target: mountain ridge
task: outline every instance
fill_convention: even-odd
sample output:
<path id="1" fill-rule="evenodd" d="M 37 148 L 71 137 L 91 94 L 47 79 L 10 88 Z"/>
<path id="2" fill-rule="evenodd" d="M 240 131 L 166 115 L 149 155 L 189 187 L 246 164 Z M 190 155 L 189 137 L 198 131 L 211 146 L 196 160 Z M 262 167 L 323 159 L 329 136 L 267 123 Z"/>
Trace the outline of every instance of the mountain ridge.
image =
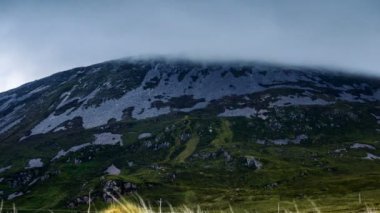
<path id="1" fill-rule="evenodd" d="M 31 87 L 35 90 L 29 91 L 29 94 L 40 92 L 39 90 L 46 89 L 47 85 L 46 84 L 44 88 L 33 86 L 37 84 L 42 85 L 47 81 L 49 81 L 48 85 L 51 85 L 51 82 L 55 82 L 58 84 L 64 83 L 71 80 L 70 78 L 74 78 L 81 75 L 88 75 L 97 70 L 106 67 L 112 67 L 112 69 L 117 69 L 118 66 L 122 66 L 126 64 L 135 64 L 141 63 L 145 65 L 147 64 L 151 64 L 150 70 L 145 70 L 146 74 L 152 74 L 151 80 L 153 82 L 146 82 L 149 77 L 145 76 L 142 83 L 148 84 L 142 89 L 146 90 L 149 86 L 153 86 L 159 82 L 154 82 L 157 73 L 153 73 L 151 71 L 155 69 L 152 64 L 155 66 L 161 63 L 164 66 L 168 65 L 169 66 L 174 64 L 174 66 L 178 65 L 191 66 L 195 67 L 201 70 L 204 68 L 211 67 L 211 69 L 218 69 L 212 66 L 219 66 L 219 69 L 226 70 L 230 69 L 246 67 L 247 69 L 251 69 L 251 74 L 261 72 L 259 71 L 266 72 L 272 70 L 272 72 L 278 72 L 278 75 L 283 74 L 278 80 L 275 75 L 270 77 L 254 76 L 253 77 L 259 78 L 257 81 L 259 82 L 255 82 L 255 79 L 248 82 L 253 83 L 262 84 L 256 86 L 256 88 L 251 88 L 239 93 L 247 93 L 258 92 L 266 89 L 264 84 L 267 79 L 269 84 L 270 81 L 281 84 L 281 80 L 280 78 L 284 79 L 282 83 L 294 83 L 295 80 L 302 81 L 313 81 L 316 83 L 315 79 L 311 79 L 313 75 L 317 76 L 318 75 L 335 76 L 333 75 L 342 76 L 342 74 L 321 72 L 318 70 L 310 70 L 305 71 L 301 70 L 302 68 L 295 69 L 281 68 L 276 66 L 270 65 L 271 66 L 259 64 L 260 66 L 248 64 L 250 65 L 240 63 L 236 64 L 227 63 L 217 64 L 213 63 L 209 64 L 202 64 L 181 60 L 156 59 L 154 60 L 115 60 L 97 64 L 86 67 L 81 67 L 72 69 L 68 71 L 56 74 L 36 82 L 28 84 L 24 86 L 7 93 L 4 93 L 3 96 L 14 91 L 17 93 L 17 91 Z M 175 72 L 175 68 L 165 67 L 170 70 L 167 72 L 161 70 L 159 75 L 164 75 L 168 76 L 171 75 L 170 71 L 171 72 Z M 193 94 L 195 90 L 187 92 L 183 90 L 182 94 L 177 94 L 172 97 L 179 97 L 182 95 Z M 171 82 L 168 84 L 177 84 L 181 83 L 181 76 L 178 76 L 178 82 Z M 377 84 L 376 80 L 364 78 L 362 80 L 366 81 L 367 84 L 373 80 Z M 233 74 L 235 78 L 240 77 L 237 75 L 246 75 L 243 70 L 242 73 Z M 239 91 L 231 91 L 230 94 L 235 96 Z M 199 71 L 192 76 L 197 79 L 200 71 Z M 208 80 L 211 82 L 218 79 L 218 76 L 213 76 L 214 79 Z M 231 78 L 224 81 L 219 82 L 221 83 L 235 80 Z M 119 109 L 118 115 L 120 121 L 120 113 L 125 109 Z M 123 96 L 119 96 L 114 97 L 110 97 L 110 99 L 117 99 Z M 292 79 L 288 77 L 291 75 L 295 75 L 291 78 L 295 78 L 299 77 L 301 79 Z M 349 78 L 356 78 L 356 77 L 349 75 L 343 75 Z M 95 124 L 97 125 L 105 124 L 105 121 Z M 218 84 L 214 84 L 214 87 L 220 89 Z M 240 83 L 234 82 L 238 84 L 246 81 L 239 79 Z M 114 85 L 107 85 L 113 90 Z M 229 87 L 235 87 L 232 82 Z M 228 72 L 224 70 L 224 73 L 219 73 L 222 75 Z M 192 87 L 188 81 L 188 88 Z M 201 84 L 196 87 L 205 87 Z M 214 70 L 211 72 L 218 72 L 218 70 Z M 158 96 L 162 96 L 162 94 L 155 94 Z M 142 73 L 135 73 L 136 76 Z M 127 88 L 121 92 L 126 92 Z M 96 94 L 86 94 L 90 96 Z M 227 90 L 229 88 L 222 88 L 222 90 L 225 89 Z M 88 126 L 95 127 L 93 124 Z M 216 99 L 219 97 L 214 97 L 212 99 Z M 161 112 L 151 112 L 154 113 L 159 113 Z M 164 80 L 168 80 L 168 77 Z M 96 90 L 91 92 L 97 92 Z M 226 95 L 229 95 L 227 91 Z M 117 112 L 113 113 L 117 115 Z M 134 116 L 137 116 L 136 112 Z M 142 74 L 140 77 L 143 78 Z M 246 77 L 252 77 L 252 76 L 248 76 Z M 306 78 L 301 78 L 306 76 Z M 258 88 L 260 86 L 263 88 Z M 187 88 L 182 88 L 185 90 Z M 212 88 L 207 89 L 211 90 Z M 142 108 L 143 111 L 145 108 Z M 201 96 L 198 98 L 202 98 Z M 183 74 L 186 75 L 187 73 Z M 248 86 L 249 84 L 245 85 Z M 111 119 L 112 117 L 108 118 Z"/>
<path id="2" fill-rule="evenodd" d="M 264 205 L 266 198 L 280 196 L 290 200 L 302 195 L 313 196 L 327 196 L 330 200 L 336 195 L 347 196 L 360 190 L 368 192 L 368 199 L 376 197 L 376 179 L 380 177 L 379 154 L 380 122 L 380 78 L 359 77 L 348 74 L 333 73 L 307 68 L 251 63 L 201 63 L 177 60 L 156 59 L 152 60 L 116 60 L 68 70 L 0 94 L 0 198 L 17 202 L 22 206 L 82 208 L 85 204 L 88 192 L 94 190 L 96 202 L 101 206 L 110 201 L 109 191 L 116 196 L 129 194 L 136 191 L 150 199 L 157 199 L 163 195 L 168 202 L 175 204 L 192 201 L 218 205 L 231 199 L 248 206 L 256 204 Z M 356 180 L 360 180 L 360 189 Z"/>

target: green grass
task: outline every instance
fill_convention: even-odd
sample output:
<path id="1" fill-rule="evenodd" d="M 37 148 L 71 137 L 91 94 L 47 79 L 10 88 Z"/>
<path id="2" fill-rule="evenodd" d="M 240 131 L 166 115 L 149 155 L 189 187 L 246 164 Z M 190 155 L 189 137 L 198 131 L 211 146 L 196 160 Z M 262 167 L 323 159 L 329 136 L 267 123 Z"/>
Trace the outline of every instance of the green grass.
<path id="1" fill-rule="evenodd" d="M 184 150 L 177 156 L 175 160 L 180 163 L 186 162 L 185 161 L 186 159 L 193 154 L 196 149 L 199 142 L 199 136 L 193 136 L 187 143 L 186 141 L 186 146 Z"/>
<path id="2" fill-rule="evenodd" d="M 219 148 L 224 146 L 233 140 L 233 133 L 230 128 L 230 124 L 228 120 L 221 120 L 221 125 L 220 129 L 217 130 L 218 135 L 216 137 L 211 143 L 213 145 Z"/>
<path id="3" fill-rule="evenodd" d="M 220 118 L 199 116 L 167 116 L 145 121 L 121 122 L 109 125 L 105 130 L 95 129 L 72 132 L 70 134 L 56 133 L 35 137 L 25 143 L 20 143 L 16 146 L 6 143 L 1 143 L 0 167 L 12 164 L 12 169 L 0 175 L 2 177 L 11 178 L 23 171 L 28 159 L 41 157 L 46 164 L 46 168 L 34 171 L 38 177 L 48 171 L 59 170 L 59 174 L 33 186 L 24 186 L 12 189 L 7 182 L 0 183 L 0 190 L 12 191 L 27 190 L 27 194 L 13 201 L 20 208 L 67 208 L 67 203 L 79 196 L 85 195 L 90 191 L 101 191 L 104 180 L 114 179 L 119 181 L 132 182 L 138 185 L 138 193 L 148 202 L 154 203 L 161 198 L 175 206 L 186 205 L 193 208 L 192 204 L 199 204 L 204 210 L 228 209 L 230 203 L 236 212 L 246 210 L 262 212 L 276 212 L 278 203 L 284 208 L 294 212 L 294 201 L 300 209 L 310 207 L 310 198 L 324 212 L 351 210 L 356 211 L 365 210 L 365 202 L 378 207 L 380 194 L 380 162 L 360 159 L 368 152 L 379 155 L 379 150 L 354 150 L 349 148 L 354 142 L 370 144 L 380 150 L 380 134 L 375 131 L 376 123 L 363 115 L 363 125 L 337 120 L 341 127 L 333 129 L 325 128 L 314 128 L 305 132 L 311 137 L 303 144 L 279 146 L 269 144 L 265 145 L 257 144 L 255 140 L 263 138 L 283 138 L 300 134 L 299 123 L 312 126 L 319 122 L 318 117 L 329 110 L 302 109 L 292 109 L 298 113 L 308 113 L 309 121 L 278 121 L 286 124 L 281 131 L 272 131 L 268 120 L 237 118 L 224 119 Z M 108 131 L 123 134 L 124 146 L 92 147 L 53 162 L 48 162 L 61 148 L 67 149 L 73 146 L 91 141 L 93 134 L 100 131 Z M 149 139 L 154 144 L 167 142 L 171 145 L 165 149 L 155 150 L 144 146 L 144 142 L 136 139 L 141 132 L 151 132 L 159 140 Z M 233 160 L 227 163 L 221 154 L 206 159 L 196 158 L 194 154 L 216 152 L 222 148 L 233 156 Z M 246 167 L 241 158 L 248 155 L 254 156 L 263 163 L 263 168 L 259 170 Z M 123 171 L 120 176 L 106 176 L 103 171 L 112 163 Z M 182 132 L 192 132 L 192 138 L 186 142 L 180 142 L 179 137 Z M 282 120 L 278 116 L 282 113 L 286 115 L 293 110 L 288 109 L 276 114 L 272 119 Z M 337 155 L 333 150 L 345 147 L 348 151 Z M 105 207 L 99 197 L 93 204 L 99 207 Z M 82 163 L 78 165 L 73 164 L 74 158 L 81 159 Z M 358 203 L 359 192 L 363 198 L 362 204 Z M 158 165 L 163 169 L 153 169 L 154 164 Z M 174 181 L 169 178 L 173 174 L 177 175 Z M 134 163 L 133 167 L 128 166 L 129 161 Z M 360 113 L 362 109 L 352 108 Z M 77 208 L 86 209 L 85 205 Z M 167 132 L 166 127 L 171 127 Z"/>

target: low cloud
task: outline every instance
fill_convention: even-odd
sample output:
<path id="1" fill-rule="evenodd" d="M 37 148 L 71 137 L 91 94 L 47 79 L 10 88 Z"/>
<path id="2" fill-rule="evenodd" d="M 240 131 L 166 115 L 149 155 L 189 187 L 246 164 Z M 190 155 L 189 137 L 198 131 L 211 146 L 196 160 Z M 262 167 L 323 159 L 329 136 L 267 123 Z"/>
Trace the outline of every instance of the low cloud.
<path id="1" fill-rule="evenodd" d="M 9 1 L 5 0 L 0 2 L 0 92 L 27 82 L 70 68 L 122 57 L 146 55 L 167 55 L 206 59 L 232 59 L 255 60 L 301 65 L 320 66 L 345 69 L 352 72 L 380 75 L 380 2 L 376 0 L 359 1 L 355 0 L 325 0 L 249 1 L 241 0 L 233 1 L 223 0 L 193 1 L 171 0 L 158 1 L 152 0 L 130 1 L 115 0 L 105 1 L 90 0 L 76 1 Z"/>

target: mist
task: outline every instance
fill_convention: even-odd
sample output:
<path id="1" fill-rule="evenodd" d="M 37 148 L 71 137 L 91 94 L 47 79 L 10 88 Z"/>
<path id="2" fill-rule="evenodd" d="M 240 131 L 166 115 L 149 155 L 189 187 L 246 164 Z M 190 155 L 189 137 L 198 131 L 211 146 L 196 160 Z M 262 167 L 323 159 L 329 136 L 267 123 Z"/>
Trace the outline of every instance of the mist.
<path id="1" fill-rule="evenodd" d="M 380 1 L 374 0 L 288 0 L 284 1 L 268 0 L 263 1 L 243 0 L 196 0 L 192 1 L 172 0 L 157 1 L 153 0 L 126 1 L 118 0 L 100 1 L 94 0 L 70 1 L 14 1 L 0 0 L 0 91 L 4 91 L 36 79 L 71 68 L 123 57 L 160 55 L 198 59 L 239 60 L 252 60 L 299 65 L 337 68 L 360 74 L 380 75 Z"/>

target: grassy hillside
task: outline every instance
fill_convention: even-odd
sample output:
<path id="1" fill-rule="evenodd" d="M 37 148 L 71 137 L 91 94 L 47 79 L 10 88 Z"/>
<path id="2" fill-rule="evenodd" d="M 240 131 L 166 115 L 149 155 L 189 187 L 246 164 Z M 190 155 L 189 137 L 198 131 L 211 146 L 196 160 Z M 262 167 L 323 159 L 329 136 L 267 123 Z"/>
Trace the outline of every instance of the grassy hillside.
<path id="1" fill-rule="evenodd" d="M 368 152 L 376 156 L 380 155 L 380 134 L 377 130 L 378 124 L 371 114 L 376 108 L 369 105 L 360 104 L 325 107 L 288 107 L 272 109 L 267 119 L 237 117 L 233 118 L 224 118 L 212 116 L 205 110 L 190 114 L 174 114 L 146 120 L 136 121 L 111 122 L 107 125 L 87 130 L 79 129 L 33 136 L 22 142 L 0 143 L 0 149 L 5 151 L 0 157 L 0 168 L 12 164 L 12 168 L 1 173 L 0 191 L 3 191 L 3 199 L 7 200 L 7 195 L 21 191 L 23 195 L 4 203 L 7 207 L 14 202 L 21 209 L 33 209 L 66 208 L 87 209 L 88 194 L 91 190 L 94 206 L 99 209 L 105 208 L 110 200 L 105 191 L 115 196 L 133 200 L 133 194 L 137 193 L 148 202 L 154 204 L 161 199 L 165 203 L 170 203 L 174 206 L 187 205 L 192 208 L 196 204 L 207 210 L 218 209 L 228 209 L 231 204 L 237 212 L 244 209 L 263 211 L 270 210 L 276 212 L 278 203 L 286 209 L 294 209 L 294 201 L 300 209 L 311 207 L 310 199 L 324 212 L 365 209 L 367 203 L 376 206 L 380 206 L 380 160 L 365 159 Z M 108 132 L 122 135 L 123 145 L 92 145 L 75 152 L 71 152 L 57 160 L 52 160 L 61 149 L 68 150 L 74 146 L 94 141 L 94 134 Z M 45 165 L 40 168 L 25 169 L 28 159 L 41 158 Z M 112 164 L 121 170 L 119 175 L 107 175 L 104 171 Z M 374 148 L 351 148 L 356 143 L 365 144 Z M 147 137 L 139 138 L 142 133 L 149 133 Z M 308 135 L 298 141 L 299 135 Z M 359 193 L 362 199 L 359 203 Z"/>

